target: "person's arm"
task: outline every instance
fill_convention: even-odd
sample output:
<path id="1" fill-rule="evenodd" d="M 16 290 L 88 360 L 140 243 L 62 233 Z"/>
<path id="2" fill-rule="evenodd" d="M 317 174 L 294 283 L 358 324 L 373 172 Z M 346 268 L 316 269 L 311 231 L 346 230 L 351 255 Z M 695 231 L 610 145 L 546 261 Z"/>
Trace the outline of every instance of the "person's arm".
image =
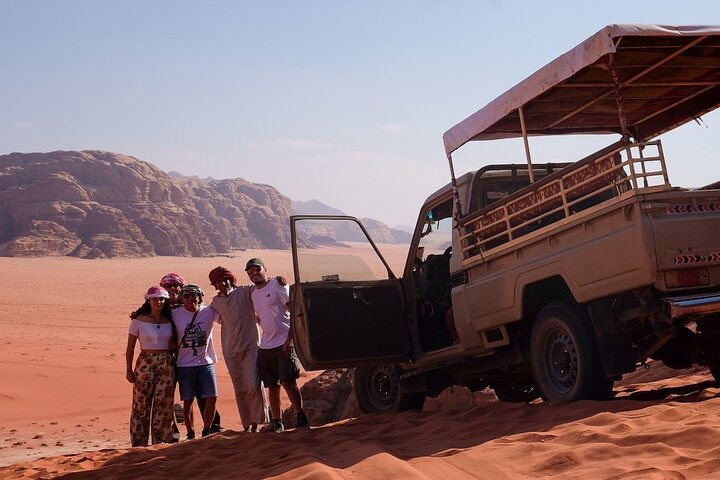
<path id="1" fill-rule="evenodd" d="M 179 344 L 178 344 L 180 339 L 178 338 L 176 329 L 175 325 L 171 322 L 171 323 L 173 330 L 173 334 L 170 339 L 169 342 L 168 348 L 170 352 L 176 356 L 178 352 L 179 348 Z"/>
<path id="2" fill-rule="evenodd" d="M 211 330 L 215 323 L 221 323 L 222 316 L 221 315 L 219 311 L 211 306 L 207 306 L 209 307 L 212 313 L 211 324 Z"/>
<path id="3" fill-rule="evenodd" d="M 135 347 L 138 337 L 134 335 L 129 333 L 128 338 L 126 350 L 126 379 L 131 383 L 135 383 L 136 379 L 135 374 L 133 370 L 133 360 Z"/>

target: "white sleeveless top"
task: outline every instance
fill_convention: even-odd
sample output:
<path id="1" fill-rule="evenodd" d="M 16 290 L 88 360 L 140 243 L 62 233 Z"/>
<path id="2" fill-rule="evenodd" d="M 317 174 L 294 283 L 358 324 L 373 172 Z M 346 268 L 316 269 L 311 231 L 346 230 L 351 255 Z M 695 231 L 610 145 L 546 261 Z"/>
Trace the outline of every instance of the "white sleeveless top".
<path id="1" fill-rule="evenodd" d="M 168 349 L 173 333 L 172 325 L 170 322 L 157 324 L 152 318 L 146 315 L 131 320 L 129 328 L 129 333 L 137 337 L 139 341 L 141 350 L 159 350 Z M 152 323 L 140 320 L 141 318 L 146 319 L 151 319 Z"/>

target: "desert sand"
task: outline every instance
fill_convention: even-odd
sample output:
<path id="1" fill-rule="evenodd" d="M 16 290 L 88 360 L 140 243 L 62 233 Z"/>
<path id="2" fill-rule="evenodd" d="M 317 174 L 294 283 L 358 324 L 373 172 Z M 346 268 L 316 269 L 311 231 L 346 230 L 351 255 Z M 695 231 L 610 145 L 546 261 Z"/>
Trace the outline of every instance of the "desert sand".
<path id="1" fill-rule="evenodd" d="M 720 389 L 705 368 L 673 371 L 655 362 L 615 384 L 615 399 L 603 402 L 588 401 L 554 405 L 539 401 L 529 404 L 508 404 L 458 387 L 427 403 L 424 411 L 382 415 L 366 415 L 326 425 L 316 425 L 309 431 L 290 430 L 281 434 L 242 434 L 229 378 L 221 360 L 218 372 L 220 393 L 219 406 L 226 431 L 204 439 L 144 448 L 129 448 L 128 424 L 132 387 L 124 378 L 124 356 L 129 312 L 142 303 L 142 293 L 165 273 L 176 270 L 212 295 L 206 272 L 223 264 L 244 280 L 243 263 L 252 256 L 261 256 L 273 273 L 293 277 L 289 251 L 239 251 L 234 257 L 196 258 L 157 257 L 148 259 L 84 260 L 69 258 L 0 258 L 3 299 L 0 320 L 4 334 L 0 344 L 0 406 L 5 416 L 0 428 L 0 479 L 57 478 L 289 478 L 296 479 L 403 478 L 454 479 L 477 478 L 643 479 L 720 478 Z M 406 249 L 388 247 L 385 251 L 394 267 L 403 263 Z M 306 372 L 300 381 L 306 381 L 320 372 Z"/>

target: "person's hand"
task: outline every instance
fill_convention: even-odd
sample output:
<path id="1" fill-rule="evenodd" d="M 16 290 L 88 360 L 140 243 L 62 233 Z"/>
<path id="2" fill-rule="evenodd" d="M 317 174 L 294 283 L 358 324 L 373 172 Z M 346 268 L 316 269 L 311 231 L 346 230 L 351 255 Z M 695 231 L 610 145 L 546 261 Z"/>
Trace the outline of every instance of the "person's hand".
<path id="1" fill-rule="evenodd" d="M 133 385 L 136 381 L 136 377 L 133 371 L 127 371 L 126 374 L 126 378 L 130 384 L 131 382 Z"/>
<path id="2" fill-rule="evenodd" d="M 287 281 L 285 277 L 281 275 L 280 276 L 276 276 L 277 281 L 281 286 L 285 286 L 287 285 Z"/>
<path id="3" fill-rule="evenodd" d="M 288 338 L 285 342 L 282 350 L 284 355 L 289 356 L 292 352 L 294 347 L 293 345 L 292 338 Z"/>

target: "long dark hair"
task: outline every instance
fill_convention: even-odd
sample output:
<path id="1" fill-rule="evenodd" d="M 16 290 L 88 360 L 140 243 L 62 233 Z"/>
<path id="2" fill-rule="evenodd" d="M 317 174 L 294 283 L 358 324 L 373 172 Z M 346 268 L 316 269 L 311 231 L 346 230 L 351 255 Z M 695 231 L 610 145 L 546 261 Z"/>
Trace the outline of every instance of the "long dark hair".
<path id="1" fill-rule="evenodd" d="M 177 343 L 177 333 L 175 325 L 172 319 L 172 308 L 169 299 L 166 299 L 162 306 L 161 311 L 161 317 L 165 317 L 170 322 L 172 329 L 173 334 L 172 335 L 173 340 Z M 147 299 L 141 306 L 130 314 L 130 318 L 133 319 L 137 318 L 142 315 L 150 315 L 152 311 L 149 298 Z"/>

